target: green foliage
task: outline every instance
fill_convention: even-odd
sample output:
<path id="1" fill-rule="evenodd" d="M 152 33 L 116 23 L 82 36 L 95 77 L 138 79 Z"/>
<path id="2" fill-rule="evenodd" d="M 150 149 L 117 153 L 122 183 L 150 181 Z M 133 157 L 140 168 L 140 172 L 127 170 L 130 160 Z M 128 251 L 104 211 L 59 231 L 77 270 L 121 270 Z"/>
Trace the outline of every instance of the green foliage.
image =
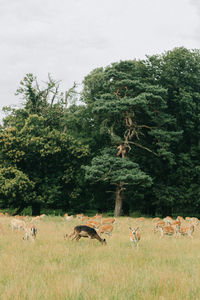
<path id="1" fill-rule="evenodd" d="M 145 60 L 132 60 L 113 63 L 104 68 L 97 68 L 85 77 L 78 106 L 77 101 L 76 84 L 65 93 L 59 91 L 59 82 L 54 81 L 49 74 L 47 82 L 41 87 L 33 74 L 27 74 L 21 82 L 17 93 L 23 100 L 23 105 L 18 109 L 7 107 L 3 108 L 6 115 L 0 128 L 0 207 L 20 210 L 32 208 L 34 213 L 35 207 L 74 212 L 90 210 L 101 211 L 112 210 L 115 202 L 114 196 L 119 188 L 123 189 L 124 210 L 140 210 L 146 214 L 174 214 L 178 211 L 194 211 L 200 214 L 200 168 L 199 164 L 200 146 L 200 51 L 187 49 L 180 47 L 159 55 L 148 56 Z"/>
<path id="2" fill-rule="evenodd" d="M 87 179 L 93 182 L 108 182 L 111 184 L 115 184 L 123 180 L 127 185 L 137 185 L 139 184 L 145 186 L 149 186 L 152 184 L 152 180 L 150 177 L 140 170 L 138 165 L 127 158 L 122 160 L 121 158 L 112 156 L 108 154 L 103 154 L 94 158 L 93 158 L 91 162 L 91 166 L 87 166 L 83 167 L 86 172 L 86 179 Z"/>
<path id="3" fill-rule="evenodd" d="M 27 203 L 32 202 L 32 200 L 35 196 L 34 190 L 34 186 L 35 186 L 34 182 L 29 179 L 28 176 L 21 171 L 13 167 L 2 167 L 0 170 L 0 206 L 3 208 L 9 207 L 13 208 L 17 206 L 17 207 L 21 207 L 23 205 L 27 205 Z"/>

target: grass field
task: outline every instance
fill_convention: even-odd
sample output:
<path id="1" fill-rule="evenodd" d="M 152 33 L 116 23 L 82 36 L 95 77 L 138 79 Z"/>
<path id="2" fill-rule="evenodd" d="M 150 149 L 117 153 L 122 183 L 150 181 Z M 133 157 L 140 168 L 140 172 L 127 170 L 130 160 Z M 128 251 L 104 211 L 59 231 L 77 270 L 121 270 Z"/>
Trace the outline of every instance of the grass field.
<path id="1" fill-rule="evenodd" d="M 64 233 L 68 233 L 81 222 L 75 219 L 66 223 L 62 217 L 47 217 L 38 223 L 38 235 L 35 242 L 22 240 L 23 232 L 12 232 L 9 225 L 11 218 L 2 217 L 0 221 L 3 226 L 3 230 L 0 234 L 0 300 L 7 300 L 48 300 L 55 299 L 62 300 L 67 299 L 72 300 L 93 299 L 104 300 L 117 299 L 121 300 L 146 299 L 200 299 L 200 231 L 194 231 L 194 239 L 187 237 L 176 238 L 167 236 L 160 240 L 160 233 L 154 234 L 152 230 L 153 226 L 150 219 L 140 223 L 141 240 L 138 252 L 130 246 L 129 235 L 129 225 L 133 226 L 137 223 L 134 219 L 118 218 L 112 236 L 107 238 L 107 246 L 103 246 L 96 240 L 82 239 L 78 242 L 63 239 Z"/>

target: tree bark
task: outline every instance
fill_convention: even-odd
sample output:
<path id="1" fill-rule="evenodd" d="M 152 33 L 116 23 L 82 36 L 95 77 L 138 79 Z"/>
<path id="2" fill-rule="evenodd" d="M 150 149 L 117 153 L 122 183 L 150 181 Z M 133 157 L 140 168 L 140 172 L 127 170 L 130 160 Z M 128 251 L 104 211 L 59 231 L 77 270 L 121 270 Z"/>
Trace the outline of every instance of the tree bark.
<path id="1" fill-rule="evenodd" d="M 122 215 L 122 211 L 123 199 L 123 192 L 124 188 L 123 187 L 123 183 L 120 182 L 117 186 L 116 191 L 115 207 L 114 215 L 115 217 L 120 216 Z"/>

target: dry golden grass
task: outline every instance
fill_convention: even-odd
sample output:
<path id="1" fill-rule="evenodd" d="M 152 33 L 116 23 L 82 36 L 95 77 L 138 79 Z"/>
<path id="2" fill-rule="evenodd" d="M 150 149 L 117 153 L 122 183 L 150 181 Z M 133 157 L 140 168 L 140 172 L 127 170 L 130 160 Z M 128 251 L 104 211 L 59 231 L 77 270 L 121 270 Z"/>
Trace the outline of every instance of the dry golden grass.
<path id="1" fill-rule="evenodd" d="M 9 225 L 11 218 L 0 218 L 0 224 L 3 224 L 3 232 L 0 232 L 0 255 L 1 259 L 0 280 L 0 300 L 7 300 L 47 300 L 55 299 L 62 300 L 66 299 L 73 300 L 105 300 L 118 299 L 122 300 L 145 299 L 179 299 L 200 299 L 200 231 L 195 231 L 193 240 L 187 237 L 176 238 L 172 237 L 165 237 L 161 240 L 159 233 L 155 234 L 151 231 L 153 225 L 151 219 L 138 223 L 141 229 L 141 240 L 138 251 L 132 248 L 129 239 L 129 226 L 136 226 L 136 220 L 129 218 L 117 218 L 112 237 L 107 237 L 107 246 L 103 246 L 96 240 L 82 239 L 78 242 L 63 239 L 64 233 L 69 233 L 75 225 L 82 224 L 78 219 L 68 222 L 58 217 L 47 217 L 38 223 L 38 235 L 35 242 L 24 241 L 22 232 L 12 232 Z"/>

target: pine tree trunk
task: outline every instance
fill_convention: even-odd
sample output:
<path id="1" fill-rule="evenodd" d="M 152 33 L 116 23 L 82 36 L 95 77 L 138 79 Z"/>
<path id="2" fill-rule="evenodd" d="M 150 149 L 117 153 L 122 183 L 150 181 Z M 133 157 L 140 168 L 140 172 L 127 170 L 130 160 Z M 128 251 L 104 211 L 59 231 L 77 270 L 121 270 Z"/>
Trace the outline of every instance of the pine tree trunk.
<path id="1" fill-rule="evenodd" d="M 115 206 L 114 216 L 117 217 L 117 216 L 121 216 L 122 212 L 123 196 L 123 190 L 122 185 L 124 184 L 120 183 L 119 183 L 116 189 L 116 193 Z"/>

